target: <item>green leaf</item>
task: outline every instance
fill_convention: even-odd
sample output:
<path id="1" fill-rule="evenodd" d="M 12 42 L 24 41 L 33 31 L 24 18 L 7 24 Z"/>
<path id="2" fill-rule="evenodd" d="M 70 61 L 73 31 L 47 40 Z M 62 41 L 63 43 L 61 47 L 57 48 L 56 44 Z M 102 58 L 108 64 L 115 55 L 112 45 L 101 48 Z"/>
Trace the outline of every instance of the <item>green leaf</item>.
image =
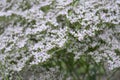
<path id="1" fill-rule="evenodd" d="M 73 13 L 73 10 L 68 10 L 68 14 L 70 17 Z"/>
<path id="2" fill-rule="evenodd" d="M 45 5 L 47 6 L 44 6 L 40 8 L 43 12 L 47 13 L 51 8 L 50 9 L 50 5 Z"/>
<path id="3" fill-rule="evenodd" d="M 117 53 L 115 54 L 120 56 L 120 50 L 119 49 L 115 49 L 114 52 Z"/>

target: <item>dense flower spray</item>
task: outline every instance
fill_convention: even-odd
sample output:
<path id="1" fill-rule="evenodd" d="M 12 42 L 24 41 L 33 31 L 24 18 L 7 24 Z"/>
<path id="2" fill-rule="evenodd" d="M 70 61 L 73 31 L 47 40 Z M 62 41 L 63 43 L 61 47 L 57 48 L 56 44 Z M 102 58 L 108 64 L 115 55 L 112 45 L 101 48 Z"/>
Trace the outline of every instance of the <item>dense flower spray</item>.
<path id="1" fill-rule="evenodd" d="M 59 50 L 64 49 L 65 49 L 65 53 L 70 53 L 74 54 L 74 60 L 76 61 L 81 58 L 82 55 L 91 55 L 96 62 L 98 63 L 104 60 L 107 64 L 110 71 L 116 68 L 120 67 L 120 12 L 120 1 L 118 0 L 79 0 L 25 0 L 1 0 L 0 3 L 0 64 L 4 66 L 6 71 L 3 72 L 7 75 L 11 71 L 15 71 L 20 72 L 25 66 L 29 66 L 36 65 L 47 62 L 48 60 L 56 55 Z M 59 72 L 57 68 L 54 69 Z M 45 80 L 43 79 L 41 78 L 41 80 Z"/>

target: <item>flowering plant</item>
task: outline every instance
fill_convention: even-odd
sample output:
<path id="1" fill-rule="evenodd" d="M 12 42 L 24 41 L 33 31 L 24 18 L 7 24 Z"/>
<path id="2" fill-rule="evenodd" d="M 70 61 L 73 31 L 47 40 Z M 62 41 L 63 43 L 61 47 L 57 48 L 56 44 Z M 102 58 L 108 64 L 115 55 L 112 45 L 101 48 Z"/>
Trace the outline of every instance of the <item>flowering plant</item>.
<path id="1" fill-rule="evenodd" d="M 98 78 L 93 75 L 100 75 L 105 73 L 105 72 L 113 70 L 120 67 L 120 56 L 119 58 L 120 52 L 120 1 L 118 0 L 88 0 L 83 1 L 81 0 L 1 0 L 0 3 L 0 64 L 1 66 L 0 71 L 1 79 L 10 80 L 14 79 L 18 79 L 15 75 L 19 76 L 19 79 L 27 80 L 33 79 L 42 80 L 50 80 L 48 79 L 55 80 L 78 80 L 82 79 L 87 80 L 94 80 Z M 30 72 L 28 71 L 31 70 L 30 74 L 22 74 Z"/>

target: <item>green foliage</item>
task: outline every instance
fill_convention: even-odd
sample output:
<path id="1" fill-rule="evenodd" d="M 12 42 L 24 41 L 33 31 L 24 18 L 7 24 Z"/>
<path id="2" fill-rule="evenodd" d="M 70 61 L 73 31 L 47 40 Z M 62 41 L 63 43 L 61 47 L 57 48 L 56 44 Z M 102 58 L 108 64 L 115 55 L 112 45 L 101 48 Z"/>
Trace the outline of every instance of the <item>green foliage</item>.
<path id="1" fill-rule="evenodd" d="M 64 74 L 64 79 L 62 80 L 66 80 L 68 76 L 69 77 L 72 77 L 72 80 L 97 80 L 98 77 L 105 74 L 105 69 L 104 71 L 103 63 L 96 63 L 94 59 L 93 59 L 91 55 L 85 54 L 87 55 L 81 55 L 81 56 L 78 60 L 74 60 L 74 56 L 76 56 L 72 53 L 69 53 L 65 50 L 67 49 L 62 48 L 62 49 L 57 48 L 53 48 L 53 49 L 49 51 L 49 53 L 53 53 L 54 51 L 54 54 L 47 62 L 40 64 L 41 66 L 46 67 L 49 71 L 49 68 L 57 66 L 59 66 L 59 68 L 62 74 Z M 91 49 L 90 50 L 91 52 Z"/>
<path id="2" fill-rule="evenodd" d="M 45 5 L 47 6 L 44 6 L 40 8 L 43 12 L 47 13 L 51 8 L 50 9 L 50 5 Z"/>
<path id="3" fill-rule="evenodd" d="M 120 50 L 118 49 L 113 50 L 115 51 L 116 55 L 120 56 Z"/>

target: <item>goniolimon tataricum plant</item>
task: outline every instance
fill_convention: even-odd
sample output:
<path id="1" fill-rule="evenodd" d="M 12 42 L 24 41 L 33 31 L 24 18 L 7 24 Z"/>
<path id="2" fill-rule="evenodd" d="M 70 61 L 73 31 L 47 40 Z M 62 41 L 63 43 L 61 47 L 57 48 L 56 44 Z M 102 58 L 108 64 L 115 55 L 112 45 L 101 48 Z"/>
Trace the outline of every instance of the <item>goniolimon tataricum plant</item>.
<path id="1" fill-rule="evenodd" d="M 120 0 L 105 0 L 107 1 L 99 0 L 1 0 L 0 3 L 0 79 L 3 80 L 95 80 L 112 79 L 112 73 L 119 69 L 120 65 L 120 7 Z M 113 79 L 117 80 L 117 78 Z"/>

